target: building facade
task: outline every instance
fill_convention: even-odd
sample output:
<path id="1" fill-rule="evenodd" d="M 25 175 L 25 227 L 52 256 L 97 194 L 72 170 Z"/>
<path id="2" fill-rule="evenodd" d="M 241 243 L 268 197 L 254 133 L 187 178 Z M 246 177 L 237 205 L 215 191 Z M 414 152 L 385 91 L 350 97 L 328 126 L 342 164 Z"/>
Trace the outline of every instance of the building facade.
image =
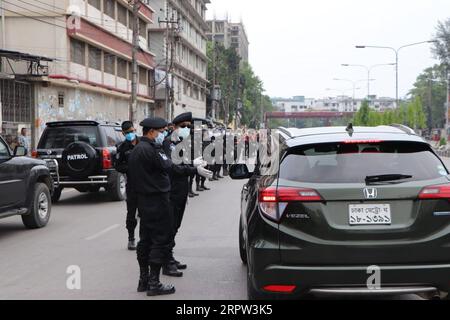
<path id="1" fill-rule="evenodd" d="M 207 81 L 207 66 L 208 62 L 206 52 L 207 40 L 206 36 L 207 26 L 205 19 L 207 7 L 209 0 L 149 0 L 150 5 L 155 11 L 155 19 L 156 23 L 149 28 L 149 36 L 152 40 L 149 44 L 149 49 L 156 54 L 157 74 L 156 81 L 158 85 L 155 96 L 156 102 L 156 114 L 160 116 L 167 114 L 170 119 L 184 112 L 192 112 L 194 116 L 204 118 L 206 114 Z M 168 69 L 168 77 L 165 76 Z M 172 90 L 166 90 L 167 86 Z M 163 22 L 158 24 L 158 20 Z"/>
<path id="2" fill-rule="evenodd" d="M 234 48 L 243 61 L 249 63 L 249 42 L 245 27 L 242 22 L 238 23 L 229 22 L 228 20 L 208 20 L 207 22 L 209 27 L 207 35 L 209 41 L 214 41 L 223 44 L 225 48 Z"/>
<path id="3" fill-rule="evenodd" d="M 272 101 L 279 111 L 288 113 L 297 112 L 321 111 L 340 112 L 357 112 L 361 107 L 365 99 L 356 99 L 346 96 L 328 97 L 320 99 L 306 98 L 303 96 L 297 96 L 295 97 L 286 99 L 284 98 L 273 98 Z M 396 109 L 396 99 L 383 97 L 379 98 L 373 95 L 368 105 L 374 110 L 382 112 L 387 110 Z"/>
<path id="4" fill-rule="evenodd" d="M 16 102 L 2 100 L 3 127 L 12 128 L 16 125 L 31 127 L 33 134 L 32 139 L 34 146 L 47 122 L 59 120 L 96 120 L 118 122 L 129 119 L 129 106 L 131 102 L 132 9 L 127 0 L 29 0 L 25 2 L 2 2 L 4 20 L 1 24 L 1 48 L 19 51 L 54 59 L 43 72 L 36 76 L 25 78 L 30 85 L 31 110 L 29 119 L 20 119 L 20 124 L 14 123 L 8 112 Z M 148 50 L 148 26 L 153 23 L 154 10 L 148 5 L 147 1 L 141 1 L 139 10 L 140 40 L 141 49 L 138 55 L 138 103 L 136 119 L 143 119 L 149 115 L 154 105 L 154 90 L 153 86 L 155 62 L 155 55 Z M 11 68 L 4 62 L 2 73 L 23 78 L 30 72 L 28 63 L 15 65 Z"/>

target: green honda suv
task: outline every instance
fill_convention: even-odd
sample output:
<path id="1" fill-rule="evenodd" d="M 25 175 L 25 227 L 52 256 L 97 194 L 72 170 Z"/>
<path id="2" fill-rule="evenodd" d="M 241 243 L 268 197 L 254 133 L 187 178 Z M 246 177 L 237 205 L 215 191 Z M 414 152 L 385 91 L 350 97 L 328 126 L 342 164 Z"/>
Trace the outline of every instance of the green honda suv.
<path id="1" fill-rule="evenodd" d="M 342 127 L 299 129 L 279 129 L 279 152 L 276 156 L 279 161 L 278 170 L 269 174 L 262 174 L 260 162 L 251 174 L 245 164 L 232 165 L 231 174 L 232 179 L 249 179 L 243 187 L 239 236 L 241 258 L 248 266 L 248 295 L 249 299 L 300 298 L 312 295 L 394 295 L 408 293 L 417 293 L 427 297 L 445 297 L 450 290 L 450 177 L 447 168 L 428 143 L 407 127 L 397 125 L 374 127 Z"/>

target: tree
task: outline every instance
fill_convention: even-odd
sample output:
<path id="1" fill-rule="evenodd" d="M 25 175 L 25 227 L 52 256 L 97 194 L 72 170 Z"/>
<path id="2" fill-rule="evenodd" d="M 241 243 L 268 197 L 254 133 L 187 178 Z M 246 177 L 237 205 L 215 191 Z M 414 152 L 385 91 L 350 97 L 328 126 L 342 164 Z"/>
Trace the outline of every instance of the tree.
<path id="1" fill-rule="evenodd" d="M 450 18 L 445 21 L 439 21 L 436 29 L 436 33 L 435 37 L 437 41 L 434 46 L 433 52 L 438 59 L 446 66 L 450 66 Z"/>
<path id="2" fill-rule="evenodd" d="M 365 126 L 369 125 L 370 109 L 367 99 L 362 104 L 361 108 L 360 109 L 356 114 L 354 120 L 354 125 L 361 126 Z"/>
<path id="3" fill-rule="evenodd" d="M 445 124 L 445 103 L 447 94 L 446 71 L 445 66 L 441 64 L 425 69 L 418 77 L 410 93 L 412 99 L 418 98 L 425 110 L 426 125 L 429 129 L 436 128 L 443 128 Z"/>

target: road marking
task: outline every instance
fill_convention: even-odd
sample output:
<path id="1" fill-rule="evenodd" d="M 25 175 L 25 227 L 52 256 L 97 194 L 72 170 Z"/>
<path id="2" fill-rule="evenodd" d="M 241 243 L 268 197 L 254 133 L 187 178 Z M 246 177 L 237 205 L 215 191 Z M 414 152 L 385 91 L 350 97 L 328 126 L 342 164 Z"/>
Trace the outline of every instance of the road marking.
<path id="1" fill-rule="evenodd" d="M 91 241 L 96 239 L 111 231 L 120 227 L 120 225 L 118 224 L 111 226 L 98 233 L 91 236 L 85 239 L 87 241 Z"/>

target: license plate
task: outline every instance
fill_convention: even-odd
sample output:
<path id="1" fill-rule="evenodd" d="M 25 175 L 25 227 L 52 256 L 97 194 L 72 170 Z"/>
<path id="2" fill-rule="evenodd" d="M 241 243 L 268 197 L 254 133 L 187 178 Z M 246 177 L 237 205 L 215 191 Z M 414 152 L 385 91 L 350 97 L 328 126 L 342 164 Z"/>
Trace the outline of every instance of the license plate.
<path id="1" fill-rule="evenodd" d="M 389 204 L 365 204 L 361 205 L 349 205 L 349 219 L 350 225 L 392 225 L 391 213 L 391 209 Z"/>

